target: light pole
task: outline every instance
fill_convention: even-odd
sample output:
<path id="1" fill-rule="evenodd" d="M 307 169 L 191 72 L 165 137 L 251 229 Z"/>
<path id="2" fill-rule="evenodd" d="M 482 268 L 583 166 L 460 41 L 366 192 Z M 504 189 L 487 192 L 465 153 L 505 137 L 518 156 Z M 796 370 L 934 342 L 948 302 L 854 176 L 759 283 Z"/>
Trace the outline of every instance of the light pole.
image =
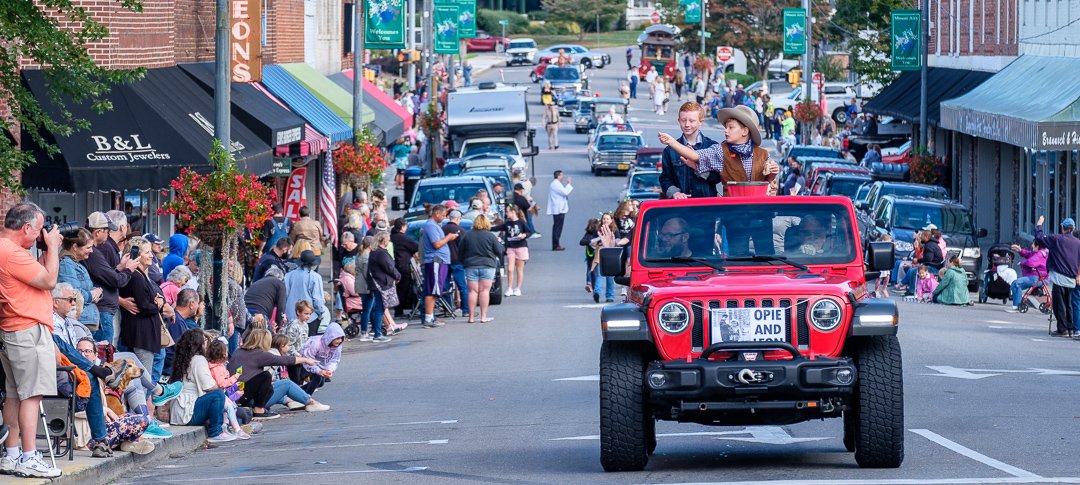
<path id="1" fill-rule="evenodd" d="M 921 50 L 920 115 L 919 119 L 920 127 L 920 144 L 924 147 L 929 148 L 928 137 L 927 105 L 928 49 L 928 0 L 922 0 L 920 16 L 921 39 L 920 46 Z"/>
<path id="2" fill-rule="evenodd" d="M 230 14 L 229 0 L 216 0 L 215 59 L 215 82 L 214 97 L 215 102 L 214 125 L 214 135 L 221 143 L 225 151 L 231 154 L 231 124 L 230 107 L 231 103 Z M 225 275 L 223 270 L 222 247 L 211 247 L 212 261 L 211 307 L 215 310 L 207 315 L 206 324 L 207 329 L 222 330 L 226 323 L 220 317 L 225 304 L 222 298 L 222 287 Z M 229 244 L 226 240 L 222 244 Z"/>
<path id="3" fill-rule="evenodd" d="M 406 42 L 406 46 L 410 53 L 415 52 L 416 18 L 416 0 L 407 0 L 407 5 L 406 9 L 408 17 L 408 24 L 407 29 L 408 37 Z M 407 78 L 409 90 L 414 91 L 416 87 L 416 65 L 420 59 L 411 59 L 412 62 L 409 63 L 407 69 Z"/>
<path id="4" fill-rule="evenodd" d="M 364 72 L 364 36 L 361 31 L 366 23 L 361 18 L 363 10 L 360 6 L 361 1 L 354 1 L 352 6 L 353 12 L 353 21 L 354 73 L 352 86 L 353 102 L 353 145 L 358 148 L 360 144 L 360 134 L 363 128 L 363 110 L 362 110 L 364 94 L 362 87 Z"/>
<path id="5" fill-rule="evenodd" d="M 802 5 L 805 10 L 806 17 L 805 40 L 806 45 L 803 62 L 803 75 L 805 84 L 804 91 L 804 99 L 808 100 L 812 98 L 813 81 L 812 59 L 813 55 L 813 48 L 811 38 L 811 34 L 813 26 L 812 5 L 812 0 L 802 0 Z M 803 144 L 808 144 L 809 133 L 809 126 L 804 123 L 802 129 Z"/>
<path id="6" fill-rule="evenodd" d="M 701 54 L 703 57 L 706 53 L 706 37 L 705 18 L 707 13 L 705 9 L 706 7 L 706 0 L 701 0 L 701 15 L 700 13 L 701 21 Z"/>

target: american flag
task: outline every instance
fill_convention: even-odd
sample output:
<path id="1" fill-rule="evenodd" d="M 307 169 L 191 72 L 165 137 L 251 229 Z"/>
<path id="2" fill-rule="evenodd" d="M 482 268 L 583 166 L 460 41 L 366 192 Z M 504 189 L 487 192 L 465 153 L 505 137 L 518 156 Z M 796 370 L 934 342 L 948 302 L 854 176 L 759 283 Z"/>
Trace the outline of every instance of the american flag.
<path id="1" fill-rule="evenodd" d="M 325 156 L 320 194 L 320 211 L 326 230 L 330 236 L 333 245 L 336 246 L 338 237 L 337 222 L 337 215 L 336 180 L 335 180 L 332 154 L 332 150 L 328 149 Z"/>

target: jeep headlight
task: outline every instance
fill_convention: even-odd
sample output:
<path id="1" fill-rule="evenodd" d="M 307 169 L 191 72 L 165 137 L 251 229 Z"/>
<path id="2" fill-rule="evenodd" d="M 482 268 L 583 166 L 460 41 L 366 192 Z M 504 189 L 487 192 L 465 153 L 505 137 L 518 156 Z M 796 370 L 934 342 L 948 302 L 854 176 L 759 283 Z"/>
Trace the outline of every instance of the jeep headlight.
<path id="1" fill-rule="evenodd" d="M 821 299 L 813 304 L 810 311 L 810 321 L 813 326 L 820 331 L 827 332 L 835 329 L 840 325 L 842 313 L 840 306 L 834 301 L 830 299 Z"/>
<path id="2" fill-rule="evenodd" d="M 685 305 L 675 302 L 671 302 L 662 306 L 658 314 L 658 325 L 665 331 L 669 333 L 676 334 L 682 332 L 688 327 L 690 318 L 689 312 Z"/>
<path id="3" fill-rule="evenodd" d="M 982 255 L 979 247 L 970 247 L 968 248 L 964 248 L 962 252 L 962 258 L 978 258 Z"/>

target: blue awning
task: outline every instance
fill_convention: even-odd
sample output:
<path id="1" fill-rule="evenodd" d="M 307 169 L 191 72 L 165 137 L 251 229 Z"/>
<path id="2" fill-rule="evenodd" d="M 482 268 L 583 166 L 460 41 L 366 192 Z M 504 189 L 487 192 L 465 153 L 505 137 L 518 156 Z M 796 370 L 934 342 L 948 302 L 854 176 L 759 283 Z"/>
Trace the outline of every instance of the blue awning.
<path id="1" fill-rule="evenodd" d="M 352 128 L 341 117 L 319 100 L 309 91 L 280 66 L 276 65 L 263 66 L 263 79 L 261 83 L 280 100 L 288 105 L 290 109 L 304 118 L 318 131 L 328 136 L 333 143 L 346 141 L 352 138 Z"/>

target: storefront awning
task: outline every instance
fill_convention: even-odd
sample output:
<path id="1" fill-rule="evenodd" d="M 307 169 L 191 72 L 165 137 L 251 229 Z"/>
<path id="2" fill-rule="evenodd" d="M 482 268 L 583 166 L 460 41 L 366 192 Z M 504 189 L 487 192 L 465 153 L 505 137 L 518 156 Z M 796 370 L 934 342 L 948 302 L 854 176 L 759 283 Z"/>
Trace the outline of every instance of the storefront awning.
<path id="1" fill-rule="evenodd" d="M 1080 59 L 1024 55 L 1018 58 L 978 87 L 962 96 L 941 103 L 941 127 L 978 137 L 1036 150 L 1080 150 L 1080 83 L 1070 82 L 1080 70 Z"/>
<path id="2" fill-rule="evenodd" d="M 921 75 L 920 71 L 906 71 L 862 107 L 865 112 L 897 118 L 912 123 L 918 123 L 920 117 Z M 964 94 L 974 89 L 991 77 L 993 73 L 969 70 L 932 67 L 928 69 L 927 98 L 927 121 L 930 126 L 938 126 L 940 118 L 940 106 L 941 102 Z"/>
<path id="3" fill-rule="evenodd" d="M 401 106 L 390 96 L 368 81 L 364 80 L 362 86 L 364 94 L 364 104 L 371 107 L 375 114 L 375 125 L 381 133 L 380 143 L 389 144 L 401 136 L 404 132 L 412 127 L 412 116 L 405 108 Z M 330 79 L 343 88 L 351 92 L 353 81 L 353 70 L 349 69 L 345 71 L 331 75 Z"/>
<path id="4" fill-rule="evenodd" d="M 316 130 L 308 123 L 304 123 L 304 130 L 303 139 L 299 142 L 294 143 L 287 146 L 280 146 L 275 148 L 275 156 L 282 157 L 287 157 L 294 156 L 305 157 L 323 152 L 328 150 L 329 144 L 327 137 Z M 273 102 L 286 109 L 289 109 L 287 105 L 277 98 L 259 83 L 252 83 L 252 86 Z"/>
<path id="5" fill-rule="evenodd" d="M 271 146 L 284 146 L 301 141 L 303 137 L 304 120 L 284 107 L 272 101 L 254 87 L 254 83 L 245 83 L 231 82 L 231 91 L 232 113 L 257 135 Z M 215 83 L 215 65 L 211 62 L 177 64 L 183 71 L 197 81 L 208 94 L 213 95 Z"/>
<path id="6" fill-rule="evenodd" d="M 23 172 L 23 184 L 27 187 L 79 193 L 93 191 L 165 188 L 184 166 L 205 172 L 210 170 L 208 157 L 213 137 L 213 99 L 176 67 L 147 70 L 144 78 L 130 84 L 116 86 L 103 98 L 112 104 L 112 109 L 99 114 L 87 103 L 76 104 L 68 100 L 64 107 L 74 115 L 89 122 L 89 130 L 76 130 L 67 136 L 46 133 L 45 138 L 59 147 L 60 154 L 50 159 L 26 132 L 22 137 L 23 148 L 32 152 L 37 161 Z M 271 168 L 270 146 L 256 136 L 234 117 L 232 121 L 233 154 L 242 170 L 258 174 L 269 172 Z M 54 119 L 60 119 L 61 111 L 51 100 L 45 75 L 41 70 L 22 70 L 22 79 L 46 112 Z"/>
<path id="7" fill-rule="evenodd" d="M 351 92 L 345 90 L 310 66 L 304 63 L 281 64 L 281 67 L 316 97 L 339 116 L 352 127 L 352 114 L 353 98 Z M 374 128 L 375 115 L 370 106 L 363 106 L 362 120 L 364 125 Z"/>
<path id="8" fill-rule="evenodd" d="M 276 97 L 288 105 L 290 109 L 304 118 L 319 132 L 328 137 L 332 143 L 342 142 L 352 138 L 352 129 L 350 124 L 345 122 L 342 118 L 317 98 L 279 65 L 269 65 L 263 67 L 263 79 L 260 83 Z"/>

